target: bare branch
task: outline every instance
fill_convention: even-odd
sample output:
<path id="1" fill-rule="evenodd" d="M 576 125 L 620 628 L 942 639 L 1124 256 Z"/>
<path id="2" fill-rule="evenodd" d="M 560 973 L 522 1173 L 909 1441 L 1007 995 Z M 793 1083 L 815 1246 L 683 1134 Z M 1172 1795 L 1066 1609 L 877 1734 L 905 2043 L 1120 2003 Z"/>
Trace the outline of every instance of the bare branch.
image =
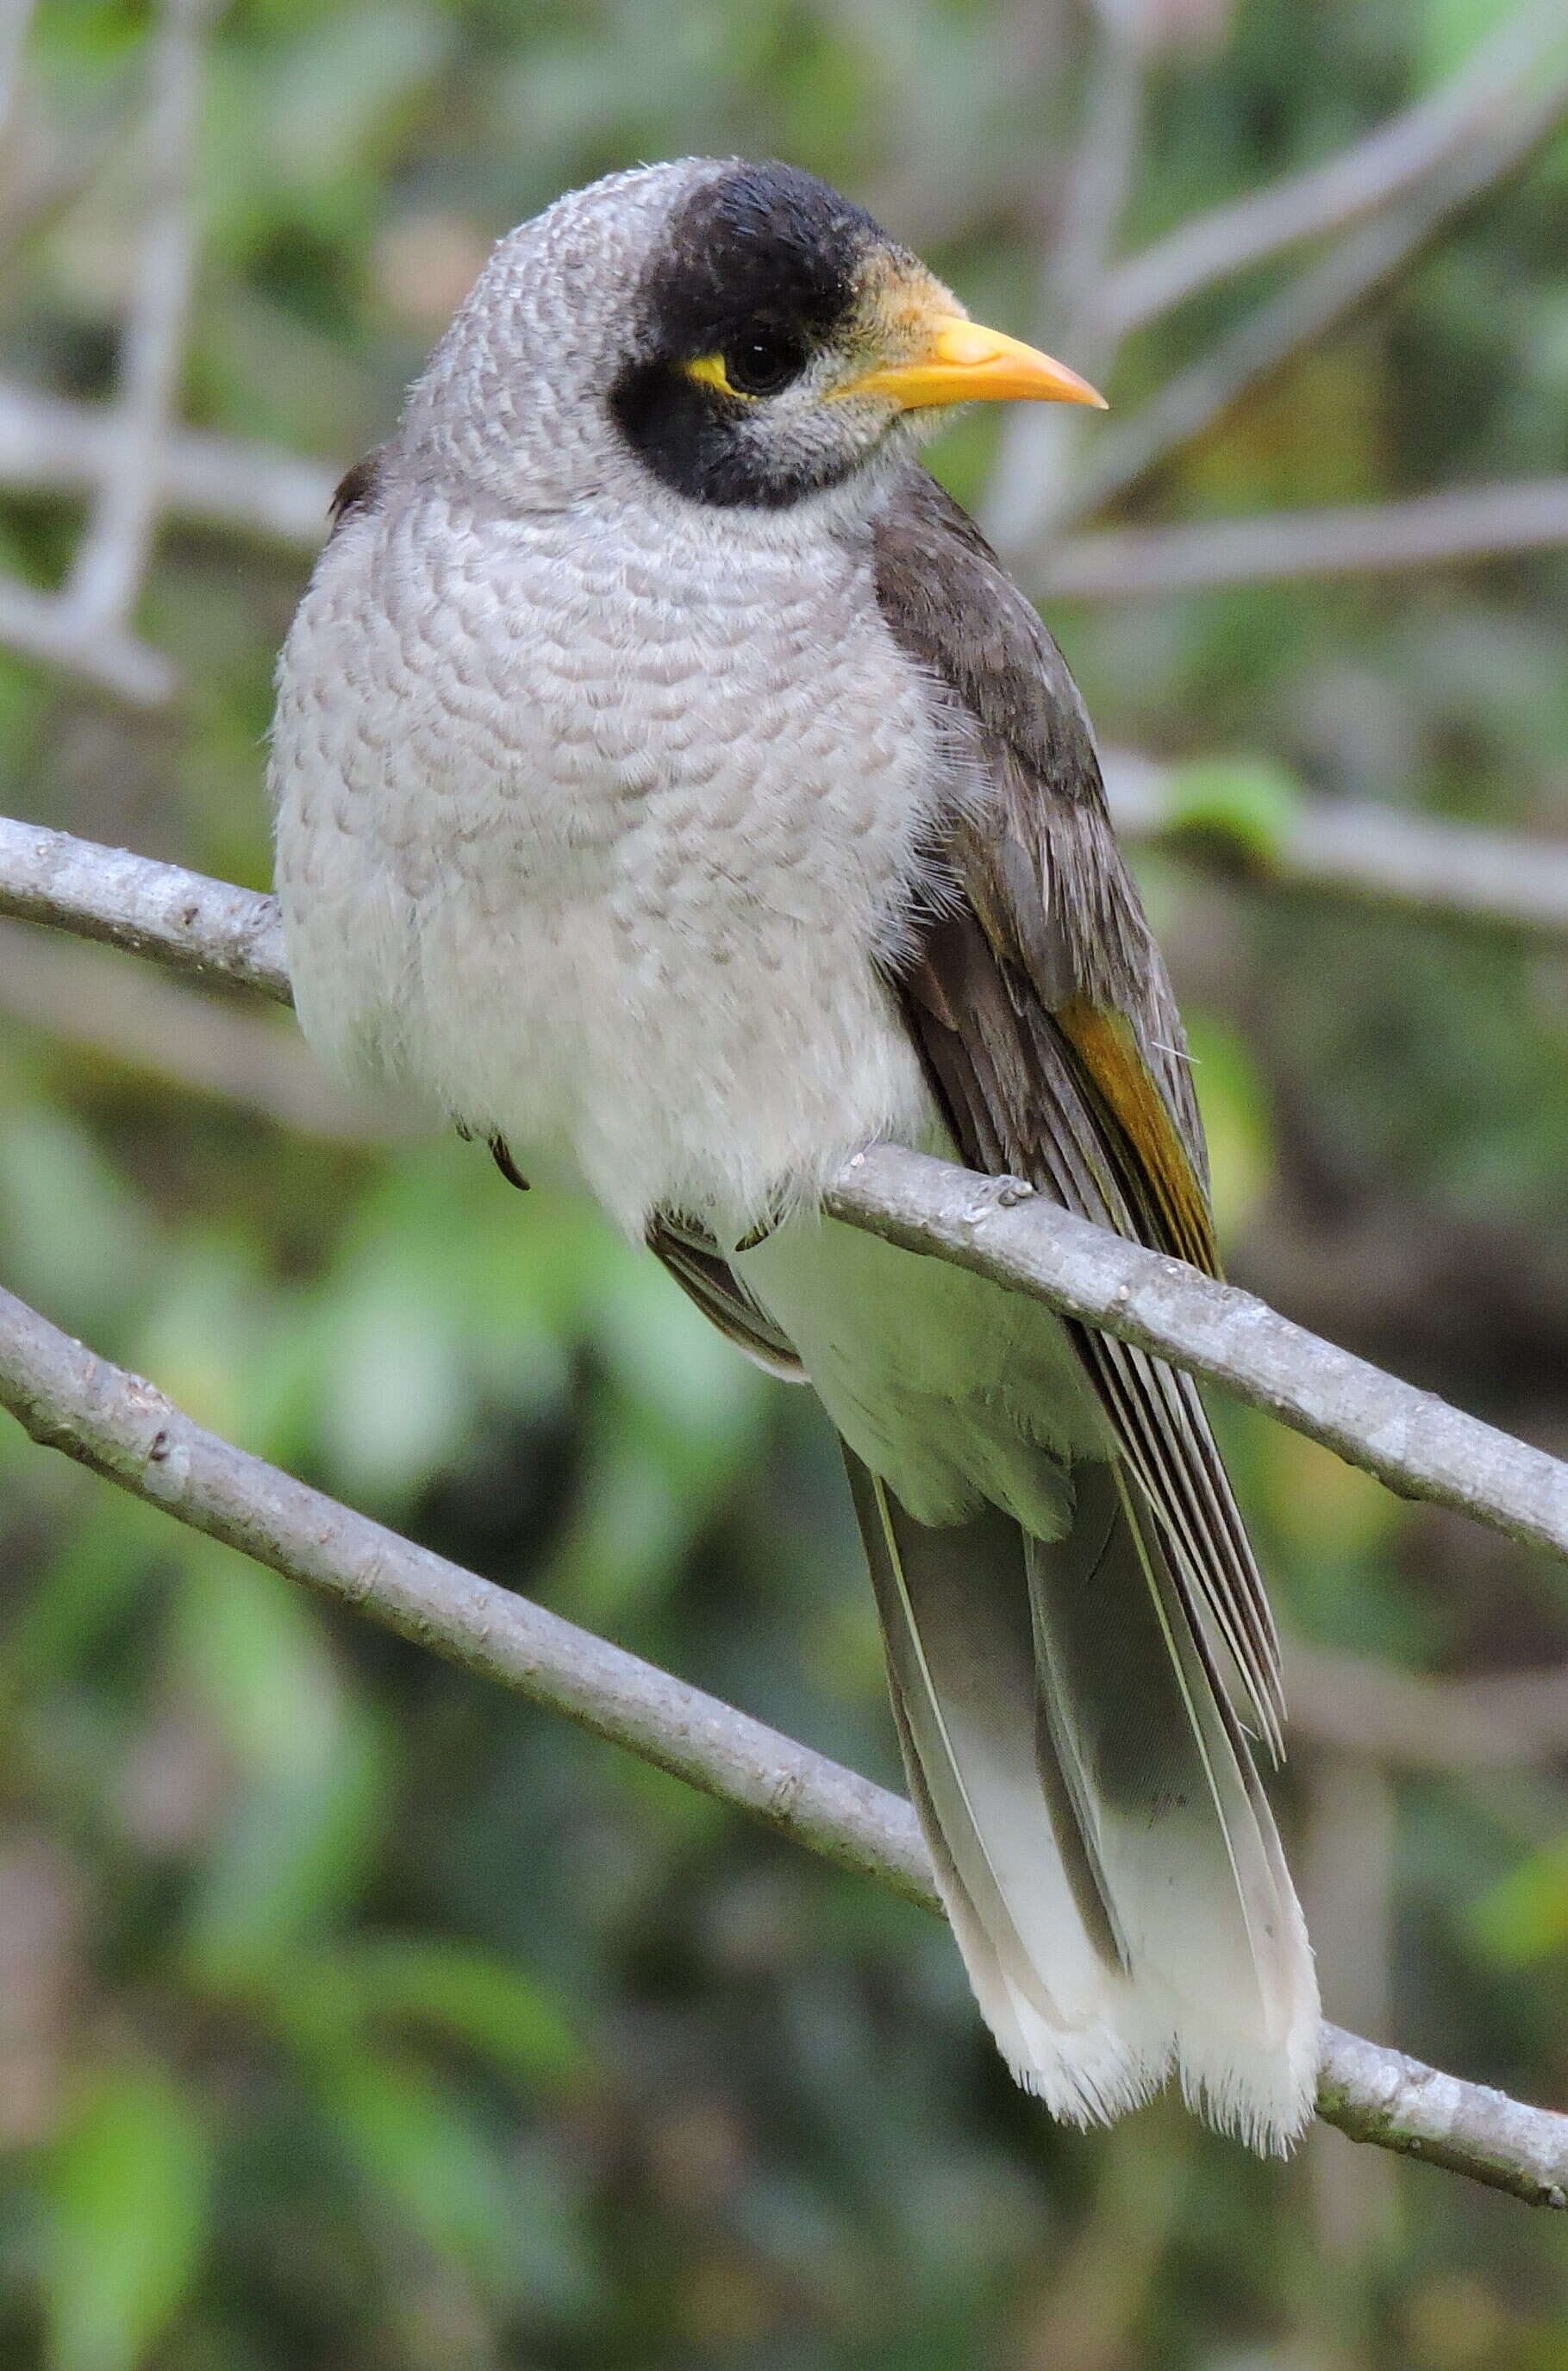
<path id="1" fill-rule="evenodd" d="M 1551 1760 L 1568 1751 L 1568 1669 L 1560 1668 L 1459 1680 L 1433 1678 L 1291 1641 L 1284 1659 L 1293 1734 L 1387 1764 L 1422 1771 L 1503 1768 Z"/>
<path id="2" fill-rule="evenodd" d="M 0 7 L 0 136 L 10 129 L 22 59 L 32 17 L 36 9 L 36 0 L 4 0 Z"/>
<path id="3" fill-rule="evenodd" d="M 1539 71 L 1550 68 L 1564 44 L 1561 0 L 1546 0 L 1506 22 L 1446 85 L 1329 159 L 1189 220 L 1114 271 L 1100 288 L 1097 311 L 1108 333 L 1120 338 L 1159 318 L 1202 290 L 1306 240 L 1347 228 L 1401 198 L 1419 181 L 1495 128 Z"/>
<path id="4" fill-rule="evenodd" d="M 1346 237 L 1165 386 L 1097 447 L 1095 461 L 1072 494 L 1069 515 L 1076 517 L 1106 505 L 1226 415 L 1237 403 L 1381 288 L 1462 208 L 1519 165 L 1557 128 L 1568 108 L 1568 39 L 1565 35 L 1562 55 L 1532 76 L 1507 117 L 1451 157 L 1400 205 Z M 1007 548 L 1016 554 L 1022 547 L 1009 535 Z"/>
<path id="5" fill-rule="evenodd" d="M 193 155 L 200 89 L 200 34 L 207 14 L 207 0 L 163 0 L 150 63 L 150 97 L 145 132 L 147 211 L 132 310 L 123 339 L 110 462 L 63 599 L 77 619 L 95 628 L 122 625 L 135 601 L 156 528 L 159 489 L 158 454 L 179 388 L 197 246 L 193 188 Z"/>
<path id="6" fill-rule="evenodd" d="M 1047 244 L 1036 308 L 1042 339 L 1091 379 L 1103 378 L 1113 360 L 1118 338 L 1102 321 L 1096 301 L 1136 178 L 1143 121 L 1144 68 L 1136 26 L 1111 6 L 1097 10 L 1098 33 L 1083 128 L 1066 182 L 1065 212 L 1058 237 Z M 983 508 L 986 526 L 1000 526 L 1017 547 L 1043 539 L 1072 475 L 1070 461 L 1084 426 L 1074 407 L 1019 405 L 1006 417 Z"/>
<path id="7" fill-rule="evenodd" d="M 1105 756 L 1106 787 L 1117 831 L 1126 840 L 1157 844 L 1278 887 L 1352 897 L 1380 908 L 1455 919 L 1557 939 L 1568 936 L 1568 844 L 1414 815 L 1369 803 L 1304 798 L 1283 818 L 1265 850 L 1251 850 L 1210 834 L 1194 834 L 1179 793 L 1180 776 L 1139 754 L 1113 751 Z"/>
<path id="8" fill-rule="evenodd" d="M 136 707 L 156 707 L 170 698 L 176 683 L 175 670 L 164 656 L 122 630 L 90 627 L 59 596 L 44 594 L 18 582 L 0 575 L 0 642 L 25 657 L 75 677 Z"/>
<path id="9" fill-rule="evenodd" d="M 160 502 L 187 520 L 308 550 L 317 548 L 326 534 L 331 496 L 343 468 L 301 459 L 280 449 L 179 426 L 171 428 L 156 461 L 156 477 Z M 115 449 L 115 417 L 107 407 L 0 383 L 0 486 L 24 493 L 57 494 L 92 492 L 107 472 Z"/>
<path id="10" fill-rule="evenodd" d="M 39 827 L 0 817 L 0 911 L 21 920 L 44 922 L 156 959 L 179 970 L 237 982 L 282 1003 L 292 1001 L 278 908 L 274 900 L 206 876 Z"/>
<path id="11" fill-rule="evenodd" d="M 911 1250 L 950 1259 L 1160 1356 L 1265 1410 L 1409 1496 L 1455 1509 L 1514 1538 L 1568 1556 L 1568 1466 L 1297 1327 L 1253 1297 L 1058 1209 L 1015 1180 L 984 1177 L 890 1145 L 855 1155 L 824 1198 L 832 1214 Z M 282 1000 L 288 990 L 275 902 L 185 872 L 15 823 L 0 823 L 0 910 L 118 943 L 186 969 L 232 977 Z"/>
<path id="12" fill-rule="evenodd" d="M 205 1098 L 216 1099 L 306 1137 L 363 1141 L 391 1133 L 386 1114 L 335 1085 L 282 1015 L 209 996 L 176 978 L 121 965 L 109 954 L 19 923 L 0 921 L 0 1012 L 48 1035 L 79 1045 L 95 1056 Z"/>
<path id="13" fill-rule="evenodd" d="M 766 1822 L 844 1868 L 873 1879 L 928 1911 L 940 1908 L 924 1845 L 909 1805 L 806 1748 L 538 1606 L 430 1554 L 195 1425 L 150 1383 L 98 1358 L 0 1290 L 0 1398 L 39 1443 L 55 1448 L 180 1520 L 481 1676 L 495 1680 Z M 1462 2172 L 1535 2204 L 1568 2207 L 1568 2118 L 1529 2107 L 1330 2027 L 1324 2030 L 1318 2112 L 1353 2136 Z"/>
<path id="14" fill-rule="evenodd" d="M 1424 569 L 1568 545 L 1568 476 L 1516 483 L 1460 488 L 1381 503 L 1196 522 L 1170 526 L 1106 530 L 1076 538 L 1049 554 L 1041 581 L 1042 596 L 1117 601 L 1231 584 Z"/>
<path id="15" fill-rule="evenodd" d="M 1403 2054 L 1329 2027 L 1320 2077 L 1318 2114 L 1348 2135 L 1453 2171 L 1467 2172 L 1540 2205 L 1568 2207 L 1568 2158 L 1562 2154 L 1568 2140 L 1568 2117 L 1528 2108 L 1491 2088 L 1461 2082 Z M 1481 2171 L 1477 2157 L 1483 2157 L 1488 2170 Z"/>

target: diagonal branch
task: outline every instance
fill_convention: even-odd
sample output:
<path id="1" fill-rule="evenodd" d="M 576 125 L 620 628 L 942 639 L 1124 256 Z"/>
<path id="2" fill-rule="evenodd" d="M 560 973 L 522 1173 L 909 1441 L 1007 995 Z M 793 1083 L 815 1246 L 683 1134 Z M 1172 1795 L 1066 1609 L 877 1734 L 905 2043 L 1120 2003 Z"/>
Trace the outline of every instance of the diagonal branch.
<path id="1" fill-rule="evenodd" d="M 911 1251 L 950 1259 L 1216 1383 L 1384 1481 L 1401 1495 L 1453 1508 L 1515 1539 L 1568 1556 L 1568 1465 L 1309 1333 L 1251 1295 L 1062 1210 L 1014 1178 L 984 1178 L 923 1155 L 882 1144 L 853 1157 L 823 1198 L 831 1214 Z"/>
<path id="2" fill-rule="evenodd" d="M 1096 300 L 1136 176 L 1142 144 L 1145 66 L 1136 27 L 1113 5 L 1099 9 L 1083 124 L 1066 182 L 1063 217 L 1055 239 L 1047 243 L 1036 306 L 1045 344 L 1075 358 L 1075 366 L 1093 380 L 1105 377 L 1114 358 L 1118 337 L 1103 324 Z M 1017 547 L 1036 545 L 1046 538 L 1084 425 L 1072 406 L 1015 405 L 1004 421 L 984 504 L 984 524 Z"/>
<path id="3" fill-rule="evenodd" d="M 95 631 L 122 626 L 135 602 L 156 529 L 160 495 L 159 451 L 178 393 L 197 249 L 192 168 L 201 80 L 201 39 L 209 0 L 164 0 L 150 60 L 150 96 L 144 136 L 148 209 L 121 360 L 121 387 L 112 433 L 112 457 L 62 599 L 89 642 Z"/>
<path id="4" fill-rule="evenodd" d="M 1297 245 L 1358 224 L 1400 198 L 1498 124 L 1562 50 L 1564 28 L 1560 0 L 1539 0 L 1507 21 L 1447 83 L 1330 158 L 1180 224 L 1163 237 L 1121 264 L 1101 286 L 1096 315 L 1107 332 L 1122 338 L 1186 302 L 1195 294 Z"/>
<path id="5" fill-rule="evenodd" d="M 282 1004 L 293 1001 L 276 900 L 206 876 L 51 830 L 0 817 L 0 911 L 15 919 L 45 923 L 152 958 L 185 973 L 237 983 Z"/>
<path id="6" fill-rule="evenodd" d="M 1114 502 L 1153 469 L 1211 428 L 1251 391 L 1366 301 L 1418 254 L 1453 216 L 1525 161 L 1561 123 L 1568 108 L 1568 37 L 1563 36 L 1562 53 L 1533 75 L 1510 115 L 1452 156 L 1401 205 L 1352 233 L 1164 386 L 1100 445 L 1095 462 L 1074 490 L 1068 515 L 1076 518 Z"/>
<path id="7" fill-rule="evenodd" d="M 197 1426 L 146 1381 L 100 1359 L 8 1294 L 0 1290 L 0 1398 L 31 1435 L 184 1521 L 476 1673 L 510 1687 L 770 1825 L 843 1868 L 872 1878 L 925 1909 L 939 1908 L 927 1855 L 910 1806 L 864 1779 L 541 1607 L 444 1561 Z M 1318 2112 L 1350 2135 L 1458 2171 L 1533 2203 L 1568 2208 L 1568 2119 L 1441 2073 L 1330 2026 L 1324 2029 Z"/>

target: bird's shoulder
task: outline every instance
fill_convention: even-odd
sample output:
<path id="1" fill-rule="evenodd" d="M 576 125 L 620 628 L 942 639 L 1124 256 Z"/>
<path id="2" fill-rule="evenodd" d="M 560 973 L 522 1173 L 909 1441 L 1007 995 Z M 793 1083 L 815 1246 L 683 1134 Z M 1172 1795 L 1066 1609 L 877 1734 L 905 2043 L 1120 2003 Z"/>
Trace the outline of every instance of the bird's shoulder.
<path id="1" fill-rule="evenodd" d="M 1124 1156 L 1154 1185 L 1165 1245 L 1207 1266 L 1215 1263 L 1206 1203 L 1206 1158 L 1174 994 L 1112 828 L 1091 723 L 1058 645 L 973 520 L 925 469 L 914 468 L 896 481 L 872 528 L 871 562 L 878 603 L 886 628 L 907 657 L 922 667 L 969 746 L 969 775 L 934 821 L 933 854 L 954 894 L 932 898 L 902 983 L 918 1035 L 934 1027 L 966 1045 L 965 1064 L 993 1070 L 999 1045 L 1027 1007 L 1037 1014 L 1036 1047 L 1053 1047 L 1092 1098 Z M 1026 1060 L 1011 1082 L 994 1080 L 985 1101 L 1008 1107 L 1016 1124 L 997 1128 L 994 1151 L 1027 1169 L 1027 1140 L 1043 1122 L 1039 1076 Z M 997 1004 L 997 1027 L 986 1027 L 986 1003 Z"/>
<path id="2" fill-rule="evenodd" d="M 375 446 L 350 468 L 334 491 L 329 508 L 329 539 L 353 515 L 376 508 L 383 495 L 386 471 L 386 446 Z"/>
<path id="3" fill-rule="evenodd" d="M 992 754 L 1009 753 L 1057 799 L 1078 800 L 1104 812 L 1101 769 L 1087 710 L 1062 653 L 1039 615 L 967 512 L 925 468 L 915 464 L 894 480 L 871 528 L 871 561 L 878 604 L 886 626 L 905 653 L 937 677 L 969 714 Z"/>

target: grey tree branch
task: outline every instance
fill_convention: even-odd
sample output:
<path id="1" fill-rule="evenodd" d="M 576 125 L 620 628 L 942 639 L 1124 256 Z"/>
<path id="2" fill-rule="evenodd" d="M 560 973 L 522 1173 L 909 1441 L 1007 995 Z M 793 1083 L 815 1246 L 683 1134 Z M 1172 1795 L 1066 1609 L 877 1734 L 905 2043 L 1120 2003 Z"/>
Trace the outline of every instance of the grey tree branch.
<path id="1" fill-rule="evenodd" d="M 227 978 L 285 1005 L 292 1000 L 277 905 L 270 897 L 177 867 L 97 845 L 56 831 L 0 817 L 0 911 L 18 919 L 48 923 L 157 960 L 176 969 L 213 979 Z"/>
<path id="2" fill-rule="evenodd" d="M 21 583 L 0 579 L 0 637 L 27 656 L 74 674 L 134 705 L 155 706 L 170 698 L 178 679 L 169 661 L 140 642 L 126 626 L 152 546 L 160 503 L 159 452 L 178 387 L 196 251 L 191 181 L 200 66 L 200 37 L 209 0 L 165 0 L 150 58 L 150 93 L 144 129 L 148 208 L 133 303 L 123 340 L 119 400 L 102 418 L 93 507 L 67 582 L 59 595 L 45 595 Z M 16 8 L 15 46 L 19 49 L 28 11 Z"/>
<path id="3" fill-rule="evenodd" d="M 1074 538 L 1050 553 L 1041 578 L 1042 596 L 1117 601 L 1214 586 L 1429 568 L 1568 545 L 1568 477 L 1459 488 L 1388 503 L 1196 522 L 1169 526 L 1104 530 Z"/>
<path id="4" fill-rule="evenodd" d="M 101 1359 L 0 1290 L 0 1398 L 39 1443 L 55 1448 L 180 1520 L 484 1677 L 495 1680 L 724 1801 L 758 1816 L 787 1837 L 934 1912 L 940 1905 L 915 1817 L 908 1804 L 748 1717 L 535 1604 L 439 1558 L 198 1427 L 149 1382 Z M 1319 2113 L 1350 2135 L 1462 2173 L 1535 2204 L 1568 2207 L 1568 2118 L 1447 2076 L 1381 2046 L 1327 2026 L 1320 2076 Z"/>
<path id="5" fill-rule="evenodd" d="M 1258 1406 L 1385 1481 L 1395 1491 L 1462 1511 L 1508 1536 L 1568 1556 L 1568 1466 L 1306 1331 L 1251 1296 L 1059 1209 L 1015 1180 L 986 1178 L 899 1148 L 882 1145 L 853 1157 L 824 1198 L 834 1215 L 914 1251 L 951 1259 L 1165 1358 Z M 203 876 L 11 821 L 0 821 L 0 912 L 63 927 L 210 977 L 227 977 L 283 1002 L 290 994 L 275 901 Z"/>
<path id="6" fill-rule="evenodd" d="M 1096 309 L 1108 332 L 1122 338 L 1177 306 L 1202 290 L 1306 240 L 1350 227 L 1391 203 L 1497 124 L 1563 47 L 1564 29 L 1560 0 L 1547 0 L 1512 17 L 1448 83 L 1329 159 L 1186 221 L 1114 271 L 1100 288 Z"/>
<path id="7" fill-rule="evenodd" d="M 950 1259 L 1167 1359 L 1263 1410 L 1379 1478 L 1399 1494 L 1456 1509 L 1518 1541 L 1568 1556 L 1568 1465 L 1315 1336 L 1248 1294 L 1045 1203 L 1018 1180 L 982 1177 L 901 1148 L 880 1145 L 854 1157 L 824 1197 L 830 1213 L 911 1251 Z"/>

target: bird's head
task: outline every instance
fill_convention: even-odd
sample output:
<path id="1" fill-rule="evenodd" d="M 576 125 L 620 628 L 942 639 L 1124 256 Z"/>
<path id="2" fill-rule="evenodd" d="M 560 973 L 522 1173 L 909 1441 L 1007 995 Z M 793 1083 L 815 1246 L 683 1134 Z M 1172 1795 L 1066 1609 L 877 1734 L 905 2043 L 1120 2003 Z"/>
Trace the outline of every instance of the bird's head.
<path id="1" fill-rule="evenodd" d="M 502 241 L 410 400 L 404 440 L 527 506 L 628 487 L 629 471 L 699 504 L 780 509 L 852 479 L 881 453 L 921 432 L 943 406 L 1015 398 L 1100 404 L 1102 399 L 1069 369 L 1020 342 L 971 322 L 951 293 L 866 214 L 814 178 L 786 166 L 691 160 L 627 172 L 570 194 Z"/>

